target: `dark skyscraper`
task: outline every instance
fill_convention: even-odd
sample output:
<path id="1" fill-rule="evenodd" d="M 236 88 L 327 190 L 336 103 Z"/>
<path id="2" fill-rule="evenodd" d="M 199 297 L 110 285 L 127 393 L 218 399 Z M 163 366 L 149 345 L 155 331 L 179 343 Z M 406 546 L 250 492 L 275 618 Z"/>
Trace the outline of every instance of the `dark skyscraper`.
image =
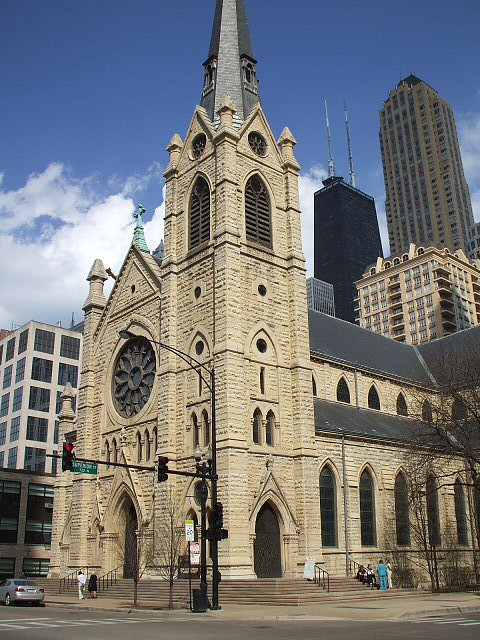
<path id="1" fill-rule="evenodd" d="M 350 322 L 354 322 L 354 299 L 357 294 L 355 281 L 362 277 L 367 265 L 375 262 L 378 257 L 383 255 L 374 199 L 356 188 L 346 183 L 341 177 L 330 176 L 322 183 L 326 186 L 314 194 L 314 277 L 333 284 L 334 288 L 336 316 Z"/>

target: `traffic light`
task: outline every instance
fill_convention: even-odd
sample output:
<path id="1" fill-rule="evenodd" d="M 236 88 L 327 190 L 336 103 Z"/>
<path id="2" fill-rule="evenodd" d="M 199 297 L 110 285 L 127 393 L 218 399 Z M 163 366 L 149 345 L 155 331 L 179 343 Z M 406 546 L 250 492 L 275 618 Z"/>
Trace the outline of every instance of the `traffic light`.
<path id="1" fill-rule="evenodd" d="M 70 442 L 63 442 L 62 465 L 62 471 L 73 471 L 73 465 L 75 458 L 74 447 L 74 443 Z"/>
<path id="2" fill-rule="evenodd" d="M 163 482 L 167 480 L 168 478 L 168 470 L 169 472 L 168 466 L 169 458 L 167 457 L 161 457 L 161 455 L 158 459 L 158 482 Z"/>
<path id="3" fill-rule="evenodd" d="M 212 521 L 213 529 L 217 531 L 221 530 L 223 527 L 223 504 L 220 502 L 218 502 L 213 505 L 213 516 Z"/>

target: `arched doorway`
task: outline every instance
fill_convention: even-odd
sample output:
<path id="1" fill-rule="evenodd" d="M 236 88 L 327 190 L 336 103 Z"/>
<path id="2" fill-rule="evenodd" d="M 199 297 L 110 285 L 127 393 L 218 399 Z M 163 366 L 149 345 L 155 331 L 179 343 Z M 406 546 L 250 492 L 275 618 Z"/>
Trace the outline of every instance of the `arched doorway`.
<path id="1" fill-rule="evenodd" d="M 124 557 L 123 564 L 123 578 L 130 578 L 134 577 L 136 566 L 138 560 L 137 545 L 137 540 L 138 522 L 136 510 L 131 500 L 127 499 L 125 505 L 124 510 L 125 516 L 124 541 L 123 548 Z"/>
<path id="2" fill-rule="evenodd" d="M 280 527 L 277 514 L 267 501 L 261 508 L 257 516 L 255 530 L 256 537 L 254 544 L 254 568 L 257 578 L 277 578 L 282 577 Z"/>

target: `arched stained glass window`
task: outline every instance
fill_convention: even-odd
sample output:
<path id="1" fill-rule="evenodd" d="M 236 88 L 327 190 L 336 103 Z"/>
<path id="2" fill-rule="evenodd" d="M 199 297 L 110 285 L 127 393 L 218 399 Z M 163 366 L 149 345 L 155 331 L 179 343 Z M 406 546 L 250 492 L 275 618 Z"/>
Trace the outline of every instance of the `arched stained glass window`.
<path id="1" fill-rule="evenodd" d="M 454 485 L 454 494 L 455 510 L 458 545 L 468 545 L 467 520 L 465 497 L 463 486 L 459 480 L 457 480 Z"/>
<path id="2" fill-rule="evenodd" d="M 253 416 L 253 441 L 256 445 L 261 443 L 262 417 L 260 410 L 256 409 Z"/>
<path id="3" fill-rule="evenodd" d="M 209 241 L 210 237 L 210 190 L 208 184 L 204 178 L 199 177 L 196 182 L 191 194 L 189 210 L 189 248 L 191 249 L 204 243 Z"/>
<path id="4" fill-rule="evenodd" d="M 325 466 L 320 475 L 320 501 L 322 547 L 337 547 L 336 488 L 335 477 L 330 467 Z"/>
<path id="5" fill-rule="evenodd" d="M 406 402 L 404 395 L 400 393 L 397 398 L 396 407 L 397 414 L 403 416 L 408 416 L 408 410 Z"/>
<path id="6" fill-rule="evenodd" d="M 409 514 L 408 491 L 407 481 L 403 473 L 398 473 L 395 480 L 394 491 L 395 508 L 396 530 L 396 535 L 397 545 L 402 546 L 408 546 L 410 543 L 410 525 Z"/>
<path id="7" fill-rule="evenodd" d="M 426 500 L 428 524 L 428 531 L 430 544 L 433 546 L 439 546 L 441 543 L 440 529 L 438 495 L 437 484 L 435 476 L 431 475 L 427 478 L 426 489 Z"/>
<path id="8" fill-rule="evenodd" d="M 248 180 L 245 190 L 245 214 L 246 236 L 247 240 L 266 246 L 272 247 L 270 199 L 265 185 L 258 175 L 254 175 Z"/>
<path id="9" fill-rule="evenodd" d="M 375 504 L 374 485 L 372 477 L 367 469 L 362 474 L 359 487 L 361 532 L 361 542 L 362 546 L 375 546 L 376 542 L 375 511 Z"/>
<path id="10" fill-rule="evenodd" d="M 348 385 L 344 377 L 342 377 L 339 381 L 337 385 L 337 401 L 338 401 L 350 404 L 351 400 L 350 399 L 350 393 Z"/>
<path id="11" fill-rule="evenodd" d="M 370 388 L 368 396 L 368 407 L 375 410 L 379 410 L 381 409 L 380 400 L 378 393 L 374 385 L 373 384 Z"/>
<path id="12" fill-rule="evenodd" d="M 274 438 L 275 418 L 273 412 L 269 411 L 267 415 L 266 424 L 265 441 L 267 445 L 272 446 L 274 445 Z"/>

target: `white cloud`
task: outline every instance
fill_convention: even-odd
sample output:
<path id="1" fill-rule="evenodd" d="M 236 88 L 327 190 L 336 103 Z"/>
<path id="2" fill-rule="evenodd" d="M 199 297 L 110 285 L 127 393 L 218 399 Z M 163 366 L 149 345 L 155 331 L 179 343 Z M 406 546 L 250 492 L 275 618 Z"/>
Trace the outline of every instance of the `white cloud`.
<path id="1" fill-rule="evenodd" d="M 30 175 L 24 186 L 12 191 L 0 190 L 0 254 L 2 258 L 2 298 L 0 304 L 0 327 L 9 328 L 14 324 L 22 324 L 32 319 L 53 323 L 61 319 L 65 324 L 73 310 L 78 321 L 82 317 L 81 308 L 88 291 L 85 279 L 94 260 L 100 257 L 106 266 L 118 271 L 131 242 L 134 222 L 132 215 L 135 206 L 131 196 L 145 189 L 150 179 L 158 175 L 161 168 L 156 164 L 148 168 L 145 174 L 133 176 L 123 182 L 115 193 L 101 195 L 94 176 L 77 179 L 61 164 L 51 164 L 42 173 Z M 146 237 L 150 247 L 155 249 L 163 235 L 163 204 L 156 208 L 152 220 L 145 224 Z"/>
<path id="2" fill-rule="evenodd" d="M 472 203 L 475 220 L 480 221 L 480 114 L 476 113 L 469 113 L 471 114 L 461 115 L 458 119 L 458 130 L 464 169 L 467 181 L 469 185 L 472 199 Z"/>
<path id="3" fill-rule="evenodd" d="M 307 276 L 310 277 L 314 275 L 314 193 L 323 187 L 322 181 L 327 177 L 327 172 L 322 166 L 314 166 L 305 173 L 302 173 L 299 178 L 299 190 L 301 211 L 302 233 L 303 250 L 305 255 L 307 266 Z"/>

